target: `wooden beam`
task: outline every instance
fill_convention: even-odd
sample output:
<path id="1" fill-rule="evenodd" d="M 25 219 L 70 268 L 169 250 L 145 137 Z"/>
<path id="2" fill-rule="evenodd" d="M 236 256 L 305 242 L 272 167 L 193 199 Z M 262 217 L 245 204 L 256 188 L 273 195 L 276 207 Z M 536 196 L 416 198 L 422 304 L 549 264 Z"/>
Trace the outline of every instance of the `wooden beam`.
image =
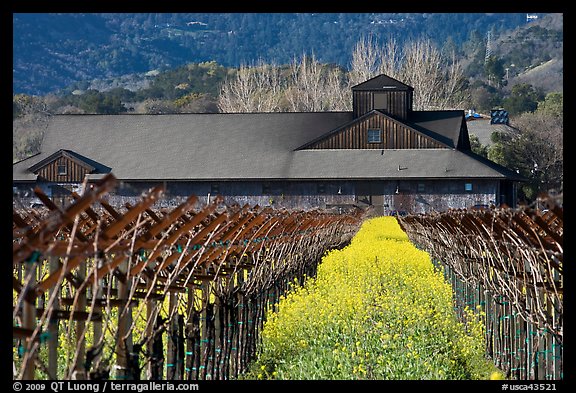
<path id="1" fill-rule="evenodd" d="M 110 239 L 116 236 L 131 223 L 137 216 L 153 204 L 160 196 L 164 191 L 164 186 L 157 186 L 135 206 L 124 214 L 119 220 L 117 220 L 105 228 L 101 236 L 106 239 Z"/>
<path id="2" fill-rule="evenodd" d="M 115 307 L 122 306 L 126 304 L 126 299 L 117 299 L 97 298 L 95 301 L 95 306 L 102 307 L 110 306 L 111 307 Z M 63 306 L 71 306 L 74 302 L 74 298 L 61 298 L 60 301 Z M 138 306 L 138 300 L 132 299 L 130 301 L 131 306 Z M 87 305 L 91 305 L 94 299 L 88 298 L 87 301 Z"/>
<path id="3" fill-rule="evenodd" d="M 32 228 L 26 232 L 26 241 L 19 247 L 13 251 L 13 263 L 18 263 L 22 262 L 29 257 L 34 252 L 43 252 L 52 242 L 55 234 L 64 226 L 73 222 L 77 215 L 78 215 L 107 192 L 115 185 L 116 179 L 111 173 L 99 182 L 97 187 L 86 194 L 72 204 L 65 210 L 56 215 L 42 221 L 38 230 Z"/>
<path id="4" fill-rule="evenodd" d="M 27 339 L 31 337 L 34 331 L 34 329 L 28 329 L 26 328 L 13 326 L 13 338 L 16 338 Z M 35 341 L 39 341 L 39 337 L 38 334 L 35 338 Z"/>
<path id="5" fill-rule="evenodd" d="M 99 215 L 90 207 L 86 209 L 85 212 L 93 221 L 95 223 L 100 219 Z M 81 198 L 81 196 L 75 192 L 72 192 L 72 198 L 73 196 L 74 200 L 77 200 Z"/>
<path id="6" fill-rule="evenodd" d="M 178 206 L 173 210 L 163 217 L 157 224 L 153 226 L 142 236 L 142 240 L 145 241 L 149 240 L 161 233 L 160 232 L 168 227 L 179 219 L 190 210 L 191 210 L 194 205 L 198 199 L 196 196 L 192 195 L 187 198 L 187 200 Z"/>
<path id="7" fill-rule="evenodd" d="M 171 248 L 180 237 L 185 235 L 195 227 L 201 223 L 204 218 L 211 214 L 222 201 L 222 198 L 217 197 L 215 201 L 198 213 L 189 221 L 176 230 L 166 239 L 158 244 L 161 245 L 167 244 Z M 146 261 L 140 261 L 133 266 L 130 271 L 130 275 L 133 276 L 138 274 L 161 254 L 162 251 L 159 246 L 147 259 Z"/>
<path id="8" fill-rule="evenodd" d="M 69 320 L 72 314 L 72 320 L 77 321 L 87 321 L 90 316 L 90 321 L 102 321 L 102 314 L 99 312 L 93 312 L 91 316 L 89 312 L 83 311 L 56 310 L 53 310 L 51 316 L 52 320 Z M 47 310 L 43 309 L 37 309 L 37 316 L 40 317 Z M 70 301 L 70 306 L 72 303 Z"/>

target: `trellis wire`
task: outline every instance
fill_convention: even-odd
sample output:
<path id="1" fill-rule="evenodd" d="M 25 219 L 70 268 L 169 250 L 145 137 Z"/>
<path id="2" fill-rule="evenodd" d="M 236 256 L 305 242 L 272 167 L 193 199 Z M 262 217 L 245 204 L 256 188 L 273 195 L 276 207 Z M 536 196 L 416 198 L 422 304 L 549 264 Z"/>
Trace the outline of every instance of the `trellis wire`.
<path id="1" fill-rule="evenodd" d="M 455 311 L 463 321 L 466 307 L 475 311 L 477 306 L 485 313 L 486 339 L 486 355 L 511 378 L 532 380 L 563 379 L 563 215 L 562 200 L 561 196 L 544 196 L 538 202 L 538 206 L 545 206 L 544 210 L 526 206 L 515 209 L 501 208 L 486 210 L 452 210 L 441 213 L 400 217 L 400 224 L 413 242 L 430 253 L 436 264 L 442 267 L 446 277 L 452 284 L 455 296 Z"/>
<path id="2" fill-rule="evenodd" d="M 93 186 L 65 209 L 57 207 L 37 188 L 35 193 L 44 204 L 44 209 L 13 209 L 13 287 L 16 293 L 13 312 L 14 366 L 16 379 L 34 379 L 39 368 L 48 379 L 232 379 L 245 371 L 256 353 L 260 331 L 266 318 L 266 313 L 295 282 L 302 283 L 305 276 L 313 276 L 321 256 L 327 249 L 341 246 L 350 240 L 362 221 L 359 213 L 343 215 L 319 211 L 291 211 L 245 206 L 225 206 L 217 196 L 210 205 L 200 206 L 195 195 L 170 210 L 153 208 L 163 196 L 163 187 L 157 187 L 144 194 L 135 205 L 126 204 L 124 208 L 110 205 L 105 197 L 117 184 L 111 173 Z M 59 357 L 59 348 L 64 344 L 71 350 Z M 62 333 L 67 336 L 66 343 L 61 343 Z"/>

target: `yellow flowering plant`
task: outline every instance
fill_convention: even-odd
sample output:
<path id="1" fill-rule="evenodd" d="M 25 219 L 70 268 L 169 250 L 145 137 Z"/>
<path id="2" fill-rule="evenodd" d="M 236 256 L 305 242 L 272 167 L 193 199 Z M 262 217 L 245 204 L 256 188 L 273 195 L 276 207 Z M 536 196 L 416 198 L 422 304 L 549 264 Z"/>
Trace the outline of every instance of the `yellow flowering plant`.
<path id="1" fill-rule="evenodd" d="M 465 324 L 458 321 L 454 312 L 452 287 L 445 280 L 441 270 L 434 267 L 428 254 L 412 245 L 394 217 L 381 217 L 367 220 L 347 247 L 327 252 L 319 266 L 317 276 L 307 280 L 303 287 L 296 286 L 280 300 L 277 313 L 269 313 L 262 334 L 262 341 L 258 358 L 245 378 L 278 379 L 488 379 L 499 371 L 484 356 L 484 330 L 478 310 L 468 312 Z"/>

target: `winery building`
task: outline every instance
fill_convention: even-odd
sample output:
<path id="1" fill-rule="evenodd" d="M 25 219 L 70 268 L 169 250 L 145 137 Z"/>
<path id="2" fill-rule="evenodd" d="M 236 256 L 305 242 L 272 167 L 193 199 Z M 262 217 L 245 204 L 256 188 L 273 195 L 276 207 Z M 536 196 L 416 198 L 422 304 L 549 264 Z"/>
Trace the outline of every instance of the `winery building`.
<path id="1" fill-rule="evenodd" d="M 56 115 L 51 118 L 38 154 L 13 164 L 13 188 L 23 201 L 36 185 L 57 202 L 66 204 L 70 191 L 79 191 L 85 176 L 90 183 L 111 172 L 122 182 L 108 200 L 112 203 L 123 204 L 139 197 L 142 192 L 159 183 L 165 184 L 167 192 L 162 204 L 176 204 L 192 193 L 204 201 L 221 194 L 228 205 L 233 203 L 303 209 L 320 208 L 343 209 L 372 206 L 379 214 L 420 213 L 457 208 L 505 204 L 514 206 L 519 175 L 471 152 L 464 110 L 413 111 L 413 88 L 382 74 L 353 87 L 353 110 L 349 112 L 177 114 L 152 115 L 136 114 L 106 115 Z"/>

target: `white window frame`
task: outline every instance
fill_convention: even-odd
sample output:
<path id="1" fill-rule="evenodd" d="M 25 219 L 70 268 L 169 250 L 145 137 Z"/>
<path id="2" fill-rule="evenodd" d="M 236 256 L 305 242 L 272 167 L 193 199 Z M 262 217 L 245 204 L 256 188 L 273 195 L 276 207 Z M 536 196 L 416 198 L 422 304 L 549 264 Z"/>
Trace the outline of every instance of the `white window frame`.
<path id="1" fill-rule="evenodd" d="M 63 164 L 57 164 L 57 174 L 60 175 L 67 175 L 67 167 L 65 163 Z M 61 168 L 64 168 L 62 171 Z"/>
<path id="2" fill-rule="evenodd" d="M 367 142 L 370 143 L 382 143 L 382 130 L 378 128 L 369 128 L 367 131 Z M 372 140 L 374 139 L 373 137 L 375 132 L 377 132 L 378 137 L 377 140 Z"/>

